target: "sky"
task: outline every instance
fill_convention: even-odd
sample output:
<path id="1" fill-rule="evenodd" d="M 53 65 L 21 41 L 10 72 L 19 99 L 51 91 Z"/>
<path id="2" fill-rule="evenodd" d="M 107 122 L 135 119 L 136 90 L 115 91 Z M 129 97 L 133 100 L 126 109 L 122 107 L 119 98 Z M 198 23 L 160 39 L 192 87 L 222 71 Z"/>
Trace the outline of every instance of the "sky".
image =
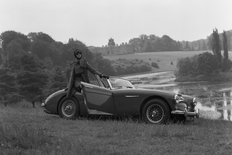
<path id="1" fill-rule="evenodd" d="M 67 43 L 69 38 L 73 38 L 81 41 L 88 46 L 98 46 L 107 45 L 109 38 L 113 38 L 117 44 L 128 41 L 143 34 L 149 35 L 154 34 L 157 36 L 168 35 L 174 39 L 181 41 L 183 40 L 192 41 L 205 38 L 212 32 L 214 28 L 217 28 L 219 32 L 232 29 L 232 0 L 0 0 L 0 33 L 9 30 L 20 32 L 26 35 L 31 32 L 43 32 L 50 35 L 54 40 Z"/>

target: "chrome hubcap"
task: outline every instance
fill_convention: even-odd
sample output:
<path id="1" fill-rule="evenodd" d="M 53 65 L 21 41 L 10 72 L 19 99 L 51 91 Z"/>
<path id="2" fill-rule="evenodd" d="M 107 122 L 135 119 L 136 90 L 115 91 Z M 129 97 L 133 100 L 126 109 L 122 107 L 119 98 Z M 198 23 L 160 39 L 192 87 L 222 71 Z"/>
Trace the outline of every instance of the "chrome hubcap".
<path id="1" fill-rule="evenodd" d="M 67 117 L 71 117 L 75 114 L 76 108 L 75 104 L 72 100 L 69 100 L 65 101 L 62 105 L 62 109 L 61 107 L 62 111 L 62 114 Z"/>
<path id="2" fill-rule="evenodd" d="M 164 112 L 163 108 L 159 105 L 155 104 L 153 104 L 149 106 L 146 111 L 146 116 L 148 120 L 152 123 L 157 123 L 161 122 L 164 116 Z"/>

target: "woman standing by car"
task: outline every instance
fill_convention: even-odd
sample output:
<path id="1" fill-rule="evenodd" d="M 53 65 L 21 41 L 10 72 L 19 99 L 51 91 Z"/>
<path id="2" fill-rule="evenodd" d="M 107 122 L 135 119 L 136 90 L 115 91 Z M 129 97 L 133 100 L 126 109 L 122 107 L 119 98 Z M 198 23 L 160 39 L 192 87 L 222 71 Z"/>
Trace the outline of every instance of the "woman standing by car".
<path id="1" fill-rule="evenodd" d="M 72 91 L 75 86 L 75 89 L 80 92 L 81 90 L 81 81 L 89 83 L 88 71 L 93 72 L 91 73 L 96 74 L 100 76 L 101 77 L 108 78 L 110 77 L 99 72 L 91 66 L 89 64 L 86 59 L 82 57 L 82 52 L 80 50 L 76 49 L 74 52 L 74 56 L 76 59 L 76 60 L 73 65 L 70 78 L 69 78 L 67 94 L 67 97 L 70 97 L 72 95 Z"/>

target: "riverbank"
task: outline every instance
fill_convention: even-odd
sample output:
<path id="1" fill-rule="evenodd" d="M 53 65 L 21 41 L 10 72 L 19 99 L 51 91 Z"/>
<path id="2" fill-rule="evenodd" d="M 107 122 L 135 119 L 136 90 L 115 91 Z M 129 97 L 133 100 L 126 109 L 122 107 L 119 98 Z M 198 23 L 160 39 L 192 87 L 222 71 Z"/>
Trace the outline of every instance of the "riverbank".
<path id="1" fill-rule="evenodd" d="M 171 123 L 166 125 L 149 125 L 135 120 L 99 119 L 88 119 L 84 118 L 72 121 L 60 119 L 59 117 L 45 114 L 40 108 L 22 108 L 0 107 L 0 154 L 36 154 L 34 155 L 67 154 L 71 155 L 78 154 L 151 154 L 232 154 L 232 134 L 231 130 L 232 126 L 231 122 L 226 121 L 199 119 L 194 122 L 188 122 L 185 124 L 175 124 Z"/>
<path id="2" fill-rule="evenodd" d="M 203 75 L 193 76 L 187 75 L 189 76 L 176 76 L 176 77 L 175 81 L 178 82 L 195 82 L 200 81 L 215 82 L 227 82 L 232 81 L 232 70 L 228 72 L 222 72 L 217 74 L 211 75 Z"/>

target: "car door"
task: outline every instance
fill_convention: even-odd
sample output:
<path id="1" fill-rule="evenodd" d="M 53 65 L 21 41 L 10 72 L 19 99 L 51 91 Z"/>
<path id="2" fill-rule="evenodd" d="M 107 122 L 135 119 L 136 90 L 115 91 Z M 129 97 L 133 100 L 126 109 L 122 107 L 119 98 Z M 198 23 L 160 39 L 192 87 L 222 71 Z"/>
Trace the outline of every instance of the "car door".
<path id="1" fill-rule="evenodd" d="M 88 110 L 90 114 L 114 114 L 115 112 L 115 106 L 113 102 L 113 95 L 111 90 L 107 88 L 104 87 L 104 86 L 96 75 L 91 75 L 89 81 L 89 83 L 82 82 L 83 92 L 85 100 Z"/>

